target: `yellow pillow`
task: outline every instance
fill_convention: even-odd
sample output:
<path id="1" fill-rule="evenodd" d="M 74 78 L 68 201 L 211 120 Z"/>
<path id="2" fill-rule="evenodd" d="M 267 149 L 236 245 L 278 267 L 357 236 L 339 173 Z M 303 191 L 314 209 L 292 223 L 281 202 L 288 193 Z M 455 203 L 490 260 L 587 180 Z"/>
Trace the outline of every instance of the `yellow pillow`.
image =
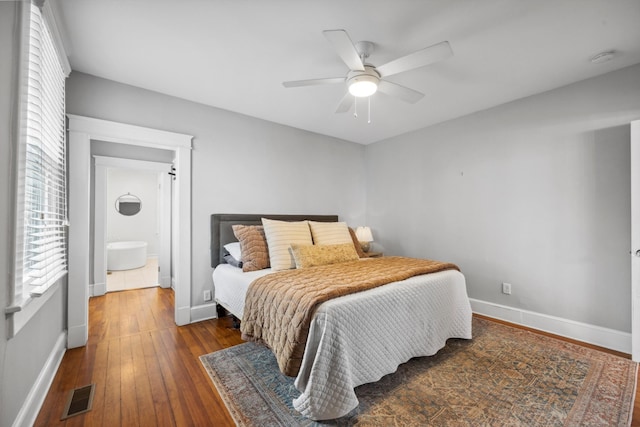
<path id="1" fill-rule="evenodd" d="M 352 242 L 343 244 L 329 245 L 305 245 L 291 244 L 291 252 L 295 261 L 296 268 L 306 268 L 315 266 L 332 264 L 349 261 L 358 260 L 359 257 Z"/>

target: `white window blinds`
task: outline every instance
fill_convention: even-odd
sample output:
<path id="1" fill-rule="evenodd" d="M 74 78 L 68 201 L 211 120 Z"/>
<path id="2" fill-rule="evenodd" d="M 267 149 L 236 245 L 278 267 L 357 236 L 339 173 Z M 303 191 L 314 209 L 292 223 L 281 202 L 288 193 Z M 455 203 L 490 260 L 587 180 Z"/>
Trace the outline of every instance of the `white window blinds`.
<path id="1" fill-rule="evenodd" d="M 67 224 L 65 114 L 65 75 L 54 46 L 52 37 L 37 6 L 31 4 L 28 55 L 28 69 L 26 81 L 26 111 L 22 121 L 24 170 L 22 168 L 18 201 L 24 205 L 18 207 L 18 217 L 22 216 L 22 236 L 18 235 L 17 277 L 23 298 L 40 295 L 67 272 L 66 228 Z"/>

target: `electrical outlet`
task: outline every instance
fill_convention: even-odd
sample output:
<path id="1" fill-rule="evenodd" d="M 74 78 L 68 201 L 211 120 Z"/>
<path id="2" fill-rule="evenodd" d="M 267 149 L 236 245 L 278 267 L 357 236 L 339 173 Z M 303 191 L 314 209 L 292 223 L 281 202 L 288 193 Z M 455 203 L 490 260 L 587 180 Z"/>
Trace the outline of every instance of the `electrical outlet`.
<path id="1" fill-rule="evenodd" d="M 211 301 L 212 299 L 212 294 L 211 290 L 205 290 L 204 293 L 204 301 Z"/>
<path id="2" fill-rule="evenodd" d="M 510 295 L 511 293 L 511 284 L 509 283 L 503 282 L 502 285 L 502 293 L 505 294 Z"/>

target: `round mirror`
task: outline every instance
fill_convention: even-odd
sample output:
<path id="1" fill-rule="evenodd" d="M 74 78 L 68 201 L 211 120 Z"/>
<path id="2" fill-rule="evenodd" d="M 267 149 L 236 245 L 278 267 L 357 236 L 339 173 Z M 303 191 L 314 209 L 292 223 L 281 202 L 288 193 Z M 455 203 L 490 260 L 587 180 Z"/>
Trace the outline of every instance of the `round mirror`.
<path id="1" fill-rule="evenodd" d="M 140 212 L 141 208 L 141 200 L 136 196 L 129 193 L 121 196 L 116 199 L 115 206 L 116 210 L 121 214 L 127 216 L 131 216 L 135 215 Z"/>

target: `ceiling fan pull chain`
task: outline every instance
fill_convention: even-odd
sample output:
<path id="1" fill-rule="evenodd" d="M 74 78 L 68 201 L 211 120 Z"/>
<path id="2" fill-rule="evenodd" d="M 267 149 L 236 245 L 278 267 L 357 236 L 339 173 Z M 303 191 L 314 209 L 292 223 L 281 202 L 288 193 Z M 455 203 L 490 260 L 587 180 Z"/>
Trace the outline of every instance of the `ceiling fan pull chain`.
<path id="1" fill-rule="evenodd" d="M 354 96 L 354 118 L 357 118 L 358 117 L 357 112 L 357 97 Z"/>
<path id="2" fill-rule="evenodd" d="M 368 124 L 372 123 L 371 122 L 371 96 L 369 96 L 368 99 Z"/>

